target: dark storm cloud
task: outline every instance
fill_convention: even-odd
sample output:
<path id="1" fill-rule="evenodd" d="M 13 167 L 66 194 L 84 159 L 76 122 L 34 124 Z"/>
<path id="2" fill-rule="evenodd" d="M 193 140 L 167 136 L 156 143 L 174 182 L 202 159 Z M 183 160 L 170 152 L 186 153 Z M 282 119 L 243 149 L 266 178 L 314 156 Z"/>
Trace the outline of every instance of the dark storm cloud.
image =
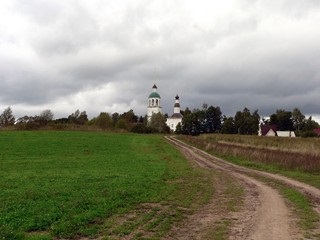
<path id="1" fill-rule="evenodd" d="M 57 82 L 49 76 L 45 75 L 37 75 L 33 73 L 23 71 L 13 75 L 9 75 L 2 78 L 3 82 L 2 87 L 0 91 L 0 101 L 6 102 L 7 104 L 12 105 L 22 103 L 27 103 L 31 105 L 39 105 L 49 102 L 53 99 L 60 95 L 66 94 L 70 94 L 70 89 L 68 89 L 68 84 L 66 81 L 64 84 Z M 79 87 L 77 88 L 73 85 L 69 87 L 74 91 L 78 91 L 82 88 Z M 23 81 L 20 79 L 23 78 Z"/>

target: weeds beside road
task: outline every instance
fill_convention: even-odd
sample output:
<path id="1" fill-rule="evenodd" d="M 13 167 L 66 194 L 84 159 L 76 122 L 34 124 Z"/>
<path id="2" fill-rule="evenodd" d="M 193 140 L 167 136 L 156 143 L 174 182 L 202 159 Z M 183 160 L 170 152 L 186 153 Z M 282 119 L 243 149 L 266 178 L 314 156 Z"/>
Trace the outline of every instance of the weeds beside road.
<path id="1" fill-rule="evenodd" d="M 225 159 L 236 164 L 254 169 L 261 170 L 273 173 L 278 173 L 309 184 L 314 186 L 320 189 L 320 139 L 283 138 L 267 137 L 232 135 L 210 134 L 193 137 L 180 135 L 178 138 L 187 142 L 214 155 Z"/>

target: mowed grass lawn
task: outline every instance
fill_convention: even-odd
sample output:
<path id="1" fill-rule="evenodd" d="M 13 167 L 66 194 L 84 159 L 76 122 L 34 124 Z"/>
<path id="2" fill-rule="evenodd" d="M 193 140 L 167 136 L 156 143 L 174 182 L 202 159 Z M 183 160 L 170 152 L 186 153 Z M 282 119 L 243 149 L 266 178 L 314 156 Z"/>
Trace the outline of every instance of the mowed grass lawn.
<path id="1" fill-rule="evenodd" d="M 112 239 L 137 232 L 135 239 L 143 239 L 144 234 L 143 225 L 149 225 L 145 231 L 150 230 L 148 236 L 152 239 L 157 239 L 165 235 L 174 224 L 182 219 L 183 213 L 178 207 L 192 209 L 205 203 L 210 197 L 213 191 L 212 186 L 208 183 L 210 176 L 201 170 L 190 165 L 177 150 L 165 142 L 162 136 L 105 133 L 99 132 L 37 131 L 33 132 L 19 131 L 0 131 L 0 239 L 44 239 L 93 237 L 104 236 L 104 239 Z M 150 215 L 140 219 L 140 226 L 135 225 L 125 226 L 117 229 L 118 222 L 110 219 L 115 216 L 128 214 L 143 205 L 152 203 L 157 207 L 164 206 L 171 214 L 166 214 L 160 210 L 156 210 Z M 156 218 L 157 212 L 161 212 L 160 217 Z"/>

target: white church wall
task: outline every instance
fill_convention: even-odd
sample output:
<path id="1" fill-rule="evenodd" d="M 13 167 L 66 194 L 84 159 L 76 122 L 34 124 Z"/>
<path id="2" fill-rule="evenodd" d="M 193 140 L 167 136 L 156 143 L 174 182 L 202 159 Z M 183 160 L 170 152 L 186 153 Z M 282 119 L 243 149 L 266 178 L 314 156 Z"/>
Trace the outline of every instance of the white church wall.
<path id="1" fill-rule="evenodd" d="M 167 125 L 169 126 L 170 130 L 174 132 L 175 131 L 178 124 L 182 122 L 182 119 L 174 118 L 168 118 L 166 122 Z"/>

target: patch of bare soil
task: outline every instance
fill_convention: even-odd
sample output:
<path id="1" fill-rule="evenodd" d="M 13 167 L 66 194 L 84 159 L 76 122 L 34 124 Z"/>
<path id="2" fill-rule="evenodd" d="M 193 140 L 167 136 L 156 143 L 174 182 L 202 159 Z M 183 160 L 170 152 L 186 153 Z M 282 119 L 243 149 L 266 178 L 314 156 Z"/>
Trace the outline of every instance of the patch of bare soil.
<path id="1" fill-rule="evenodd" d="M 260 181 L 246 175 L 245 173 L 250 173 L 252 170 L 227 163 L 221 159 L 217 159 L 206 153 L 198 149 L 188 145 L 173 138 L 167 138 L 169 142 L 175 145 L 184 154 L 189 158 L 196 162 L 203 167 L 213 168 L 225 173 L 237 179 L 245 188 L 246 193 L 244 202 L 240 211 L 236 212 L 231 215 L 232 223 L 229 233 L 229 239 L 253 239 L 257 240 L 272 239 L 301 239 L 301 235 L 296 224 L 295 219 L 291 216 L 290 211 L 286 205 L 285 201 L 277 191 L 266 184 Z M 203 212 L 200 212 L 187 221 L 193 221 L 201 225 L 201 221 Z M 218 211 L 213 212 L 213 210 L 208 208 L 207 213 L 212 215 L 212 219 L 221 217 L 224 214 Z M 202 239 L 201 234 L 191 238 L 175 238 L 178 239 Z M 194 232 L 190 228 L 189 232 Z M 180 233 L 177 230 L 177 235 Z M 224 216 L 228 218 L 230 216 Z"/>
<path id="2" fill-rule="evenodd" d="M 233 212 L 231 217 L 233 221 L 233 225 L 229 231 L 229 239 L 232 240 L 244 239 L 248 239 L 252 231 L 254 224 L 253 220 L 256 214 L 257 209 L 260 205 L 259 192 L 257 187 L 253 183 L 247 182 L 242 180 L 241 182 L 245 189 L 245 198 L 244 203 L 242 207 L 239 211 Z"/>
<path id="3" fill-rule="evenodd" d="M 265 184 L 252 178 L 244 176 L 239 174 L 239 178 L 242 178 L 245 182 L 250 182 L 255 185 L 258 189 L 258 197 L 260 201 L 259 205 L 256 209 L 255 214 L 252 219 L 246 227 L 244 224 L 243 229 L 249 230 L 250 232 L 249 236 L 244 239 L 254 239 L 258 240 L 267 239 L 289 239 L 301 239 L 301 234 L 297 230 L 294 219 L 291 219 L 290 211 L 286 205 L 284 200 L 277 191 Z M 242 218 L 238 222 L 242 223 Z M 243 239 L 242 237 L 237 239 Z"/>
<path id="4" fill-rule="evenodd" d="M 179 239 L 183 240 L 188 239 L 196 239 L 194 240 L 203 239 L 211 239 L 210 236 L 211 231 L 219 227 L 220 224 L 224 222 L 227 218 L 231 218 L 230 209 L 227 208 L 229 199 L 227 195 L 227 185 L 222 182 L 231 181 L 228 176 L 219 172 L 211 184 L 214 184 L 215 190 L 210 202 L 204 206 L 196 212 L 188 217 L 184 222 L 179 225 L 174 226 L 169 233 L 164 239 L 170 240 L 174 240 Z"/>
<path id="5" fill-rule="evenodd" d="M 114 215 L 107 219 L 104 224 L 104 228 L 101 233 L 101 236 L 94 238 L 83 237 L 78 240 L 100 240 L 104 239 L 117 240 L 144 239 L 158 239 L 157 232 L 157 228 L 163 227 L 161 220 L 161 216 L 169 216 L 172 212 L 170 206 L 157 203 L 146 203 L 140 205 L 135 209 L 125 214 L 118 214 Z M 182 209 L 182 211 L 188 211 L 188 209 Z"/>

